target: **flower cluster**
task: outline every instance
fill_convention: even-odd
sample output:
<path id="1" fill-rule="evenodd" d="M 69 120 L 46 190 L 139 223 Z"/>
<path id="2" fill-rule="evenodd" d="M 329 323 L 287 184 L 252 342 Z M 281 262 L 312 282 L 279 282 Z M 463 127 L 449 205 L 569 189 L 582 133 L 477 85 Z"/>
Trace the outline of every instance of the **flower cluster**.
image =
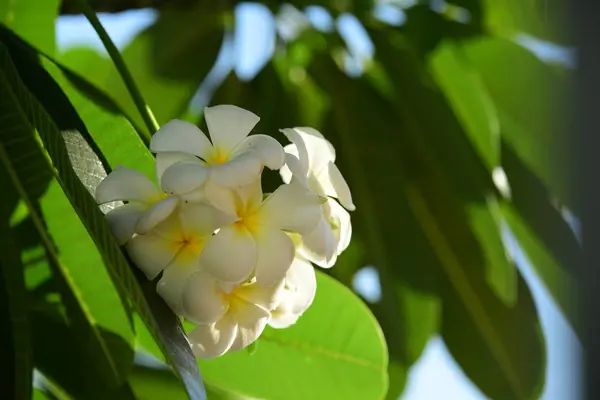
<path id="1" fill-rule="evenodd" d="M 164 125 L 152 138 L 150 149 L 156 156 L 156 171 L 158 187 L 142 173 L 121 166 L 108 175 L 95 190 L 97 203 L 126 202 L 107 212 L 106 217 L 113 233 L 135 263 L 151 281 L 161 274 L 156 290 L 174 312 L 198 325 L 189 333 L 188 338 L 197 357 L 210 358 L 244 348 L 256 340 L 268 324 L 276 329 L 291 326 L 311 304 L 316 293 L 316 278 L 311 262 L 323 268 L 331 267 L 340 253 L 348 246 L 351 234 L 350 216 L 346 210 L 354 210 L 350 190 L 335 164 L 335 152 L 331 144 L 313 128 L 285 129 L 281 131 L 292 144 L 283 147 L 271 136 L 250 133 L 260 118 L 252 113 L 231 104 L 205 108 L 205 117 L 211 140 L 196 126 L 180 120 L 173 120 Z M 272 193 L 263 195 L 261 177 L 264 167 L 279 171 L 284 183 Z"/>

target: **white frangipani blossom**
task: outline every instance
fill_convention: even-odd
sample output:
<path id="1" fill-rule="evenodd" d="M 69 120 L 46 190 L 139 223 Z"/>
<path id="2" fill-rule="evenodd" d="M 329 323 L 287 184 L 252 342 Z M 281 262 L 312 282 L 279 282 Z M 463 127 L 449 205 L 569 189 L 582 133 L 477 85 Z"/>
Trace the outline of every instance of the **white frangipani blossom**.
<path id="1" fill-rule="evenodd" d="M 248 111 L 232 105 L 221 105 L 205 108 L 205 117 L 211 140 L 211 142 L 197 126 L 181 120 L 174 120 L 164 125 L 152 138 L 150 148 L 152 152 L 157 153 L 157 161 L 165 170 L 162 180 L 162 185 L 167 192 L 180 194 L 192 200 L 203 199 L 204 184 L 208 182 L 222 187 L 233 188 L 249 184 L 259 176 L 264 165 L 273 170 L 281 168 L 284 162 L 284 154 L 281 145 L 272 137 L 259 134 L 248 136 L 259 120 L 258 116 Z"/>
<path id="2" fill-rule="evenodd" d="M 281 130 L 292 143 L 284 148 L 274 139 L 265 135 L 248 135 L 260 119 L 252 113 L 229 104 L 205 108 L 210 141 L 196 125 L 175 119 L 162 126 L 151 140 L 151 149 L 156 155 L 156 172 L 158 187 L 140 172 L 123 167 L 115 169 L 96 189 L 96 201 L 101 204 L 117 201 L 128 202 L 105 214 L 113 233 L 135 264 L 151 281 L 160 276 L 156 290 L 175 313 L 196 324 L 187 336 L 197 358 L 212 358 L 247 347 L 261 335 L 266 325 L 279 329 L 295 324 L 303 313 L 312 305 L 317 285 L 316 274 L 311 262 L 325 268 L 332 267 L 340 253 L 348 247 L 352 232 L 349 212 L 355 209 L 349 188 L 335 164 L 335 152 L 332 145 L 317 131 L 311 128 L 297 128 Z M 261 177 L 264 166 L 279 171 L 285 183 L 268 195 L 263 195 Z"/>
<path id="3" fill-rule="evenodd" d="M 129 203 L 118 207 L 108 212 L 106 216 L 112 231 L 121 246 L 131 239 L 134 233 L 144 234 L 171 215 L 179 205 L 179 198 L 175 196 L 170 196 L 155 186 L 153 182 L 141 172 L 121 166 L 119 166 L 108 175 L 96 188 L 95 197 L 98 204 L 103 204 L 116 201 L 128 201 Z"/>
<path id="4" fill-rule="evenodd" d="M 222 227 L 206 244 L 201 259 L 202 264 L 215 278 L 228 283 L 240 283 L 254 275 L 260 284 L 269 285 L 283 278 L 294 257 L 295 251 L 294 243 L 285 232 L 309 233 L 315 228 L 321 216 L 320 198 L 295 181 L 281 186 L 264 200 L 260 180 L 256 181 L 237 190 L 220 189 L 210 191 L 211 204 L 219 204 L 226 213 L 238 217 L 234 223 Z"/>
<path id="5" fill-rule="evenodd" d="M 200 270 L 192 275 L 188 280 L 184 304 L 184 311 L 187 318 L 198 325 L 189 333 L 188 337 L 194 354 L 199 358 L 205 359 L 219 356 L 229 351 L 236 351 L 246 347 L 256 340 L 262 332 L 271 316 L 270 311 L 276 307 L 280 300 L 283 288 L 283 280 L 269 286 L 263 286 L 256 282 L 248 282 L 238 285 L 227 285 L 217 280 L 205 270 Z"/>
<path id="6" fill-rule="evenodd" d="M 346 209 L 351 211 L 355 209 L 349 187 L 335 164 L 335 151 L 331 143 L 324 138 L 321 133 L 312 128 L 285 128 L 281 130 L 292 143 L 284 147 L 286 161 L 286 165 L 279 171 L 284 182 L 290 182 L 293 177 L 317 194 L 328 199 L 322 206 L 322 217 L 317 226 L 311 233 L 302 236 L 302 242 L 299 246 L 299 253 L 322 268 L 329 268 L 334 264 L 339 254 L 348 247 L 351 235 L 350 215 L 334 199 L 338 200 Z"/>
<path id="7" fill-rule="evenodd" d="M 132 260 L 145 274 L 149 280 L 154 280 L 162 270 L 162 276 L 157 285 L 157 291 L 176 313 L 182 314 L 182 304 L 183 288 L 188 277 L 200 268 L 199 259 L 205 245 L 215 230 L 224 225 L 231 223 L 233 218 L 208 205 L 192 203 L 183 204 L 178 213 L 172 215 L 149 232 L 143 235 L 137 235 L 126 245 L 126 249 Z"/>
<path id="8" fill-rule="evenodd" d="M 271 327 L 279 329 L 286 328 L 294 324 L 298 319 L 311 305 L 315 296 L 317 287 L 315 271 L 311 263 L 301 256 L 297 255 L 286 275 L 280 301 L 277 306 L 271 313 L 271 317 L 268 323 Z"/>

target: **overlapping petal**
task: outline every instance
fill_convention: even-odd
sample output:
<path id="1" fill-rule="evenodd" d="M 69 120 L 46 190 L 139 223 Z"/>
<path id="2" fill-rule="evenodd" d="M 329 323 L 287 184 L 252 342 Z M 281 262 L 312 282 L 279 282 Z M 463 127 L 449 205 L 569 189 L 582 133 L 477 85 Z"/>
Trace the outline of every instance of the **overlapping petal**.
<path id="1" fill-rule="evenodd" d="M 266 229 L 254 236 L 257 253 L 255 272 L 257 283 L 268 286 L 273 285 L 284 277 L 293 260 L 295 251 L 294 245 L 291 239 L 283 232 L 277 229 Z"/>
<path id="2" fill-rule="evenodd" d="M 95 197 L 98 204 L 102 204 L 114 201 L 131 201 L 150 202 L 161 194 L 154 184 L 150 179 L 140 172 L 123 166 L 119 166 L 108 175 L 97 187 L 95 193 Z"/>
<path id="3" fill-rule="evenodd" d="M 173 152 L 186 153 L 191 154 L 204 159 L 210 155 L 212 151 L 212 146 L 210 142 L 203 132 L 195 125 L 185 121 L 174 119 L 165 124 L 153 135 L 150 145 L 150 150 L 155 153 Z"/>
<path id="4" fill-rule="evenodd" d="M 256 263 L 257 253 L 256 245 L 253 236 L 244 228 L 233 224 L 221 228 L 219 232 L 208 240 L 201 256 L 201 264 L 216 278 L 227 283 L 239 283 L 247 280 L 250 275 L 253 271 Z"/>
<path id="5" fill-rule="evenodd" d="M 135 232 L 139 234 L 144 234 L 148 232 L 171 215 L 179 205 L 179 198 L 175 197 L 166 197 L 166 198 L 155 203 L 141 215 L 135 226 Z"/>
<path id="6" fill-rule="evenodd" d="M 316 276 L 311 263 L 301 257 L 296 257 L 286 275 L 286 282 L 281 301 L 277 308 L 273 312 L 268 324 L 277 329 L 285 328 L 295 323 L 302 314 L 309 308 L 313 301 L 316 293 Z"/>
<path id="7" fill-rule="evenodd" d="M 226 353 L 230 348 L 236 338 L 238 326 L 236 322 L 231 317 L 227 315 L 215 323 L 209 324 L 200 324 L 189 333 L 188 337 L 193 352 L 196 357 L 202 359 L 208 359 L 217 357 Z"/>
<path id="8" fill-rule="evenodd" d="M 198 160 L 186 160 L 174 164 L 165 170 L 161 178 L 161 185 L 166 192 L 176 194 L 186 194 L 202 186 L 208 178 L 210 173 L 210 168 L 204 165 Z"/>
<path id="9" fill-rule="evenodd" d="M 116 208 L 110 211 L 106 215 L 107 221 L 112 233 L 116 238 L 119 245 L 123 245 L 129 241 L 132 238 L 135 231 L 135 227 L 145 210 L 145 205 L 138 203 L 131 203 Z"/>
<path id="10" fill-rule="evenodd" d="M 211 107 L 206 107 L 204 114 L 211 139 L 214 146 L 218 150 L 227 154 L 231 152 L 242 140 L 248 136 L 251 131 L 260 120 L 254 113 L 233 105 L 219 105 Z"/>
<path id="11" fill-rule="evenodd" d="M 293 182 L 289 184 L 282 185 L 266 199 L 260 209 L 261 220 L 266 224 L 271 227 L 297 232 L 303 234 L 308 234 L 315 228 L 321 218 L 320 201 L 318 196 L 299 184 Z"/>
<path id="12" fill-rule="evenodd" d="M 229 303 L 225 300 L 224 291 L 219 282 L 209 273 L 202 268 L 192 274 L 187 281 L 184 289 L 183 306 L 183 313 L 190 321 L 201 324 L 206 324 L 215 323 L 223 317 L 229 308 Z"/>
<path id="13" fill-rule="evenodd" d="M 157 277 L 160 272 L 173 260 L 179 249 L 163 237 L 153 233 L 149 233 L 145 235 L 138 235 L 128 242 L 126 246 L 127 251 L 134 264 L 143 271 L 148 279 L 152 280 Z"/>

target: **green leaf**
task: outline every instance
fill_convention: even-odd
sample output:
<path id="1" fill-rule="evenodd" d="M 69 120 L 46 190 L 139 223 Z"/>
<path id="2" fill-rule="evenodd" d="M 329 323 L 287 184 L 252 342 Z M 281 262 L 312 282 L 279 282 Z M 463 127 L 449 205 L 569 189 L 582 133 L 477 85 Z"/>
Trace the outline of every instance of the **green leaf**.
<path id="1" fill-rule="evenodd" d="M 428 296 L 439 295 L 442 300 L 443 331 L 449 347 L 467 374 L 489 397 L 507 399 L 534 398 L 544 380 L 543 342 L 535 309 L 527 300 L 529 293 L 516 275 L 512 304 L 506 301 L 500 286 L 492 289 L 490 279 L 490 257 L 495 255 L 487 240 L 492 239 L 501 246 L 498 228 L 482 230 L 477 216 L 470 215 L 473 206 L 487 209 L 486 197 L 490 184 L 485 179 L 485 167 L 475 162 L 474 152 L 452 114 L 431 88 L 432 83 L 414 59 L 385 44 L 383 37 L 373 38 L 381 56 L 389 52 L 383 63 L 396 92 L 396 104 L 391 104 L 382 99 L 364 80 L 347 78 L 331 61 L 321 60 L 311 72 L 327 92 L 336 94 L 333 106 L 340 140 L 338 158 L 343 165 L 350 165 L 348 178 L 355 194 L 356 216 L 361 212 L 381 224 L 390 253 L 396 257 L 391 265 L 395 278 Z M 477 344 L 478 353 L 470 352 L 468 346 L 460 346 L 448 325 Z M 508 327 L 523 336 L 523 341 L 518 341 L 506 332 Z M 365 211 L 369 195 L 374 204 Z M 493 381 L 486 375 L 482 371 L 493 371 Z M 515 268 L 504 259 L 505 266 Z M 441 154 L 444 147 L 449 154 Z"/>
<path id="2" fill-rule="evenodd" d="M 502 205 L 502 214 L 537 273 L 578 335 L 582 335 L 582 322 L 578 295 L 581 291 L 577 277 L 581 274 L 583 263 L 582 249 L 572 229 L 567 223 L 557 207 L 551 202 L 551 196 L 540 181 L 524 164 L 508 146 L 504 145 L 502 149 L 503 153 L 503 165 L 511 190 L 511 201 Z"/>
<path id="3" fill-rule="evenodd" d="M 488 29 L 497 35 L 509 38 L 520 33 L 525 33 L 548 41 L 567 44 L 572 42 L 571 27 L 574 20 L 567 1 L 561 0 L 532 0 L 528 1 L 512 0 L 507 0 L 499 2 L 494 0 L 486 0 L 482 2 L 484 6 L 484 22 Z"/>
<path id="4" fill-rule="evenodd" d="M 0 22 L 4 24 L 25 40 L 48 54 L 52 55 L 55 50 L 55 27 L 61 0 L 14 0 L 0 2 Z"/>
<path id="5" fill-rule="evenodd" d="M 544 63 L 526 49 L 508 40 L 489 37 L 462 43 L 462 48 L 467 59 L 479 74 L 496 108 L 502 136 L 523 161 L 562 202 L 577 212 L 578 206 L 573 190 L 574 175 L 562 166 L 570 164 L 568 148 L 570 143 L 568 126 L 571 107 L 569 103 L 571 87 L 570 77 L 567 72 Z M 513 66 L 518 66 L 517 72 Z"/>
<path id="6" fill-rule="evenodd" d="M 193 355 L 180 328 L 175 324 L 159 324 L 148 304 L 150 293 L 143 294 L 133 272 L 111 234 L 104 217 L 75 172 L 64 140 L 57 127 L 37 101 L 25 87 L 16 71 L 4 46 L 0 46 L 0 65 L 3 81 L 3 90 L 13 96 L 15 106 L 21 106 L 24 113 L 20 122 L 28 128 L 29 136 L 33 136 L 33 126 L 39 134 L 56 170 L 56 177 L 61 186 L 99 250 L 111 277 L 121 296 L 130 299 L 154 336 L 170 364 L 174 366 L 178 376 L 182 378 L 191 398 L 206 398 Z M 96 167 L 102 164 L 93 153 L 75 155 Z M 89 183 L 93 180 L 93 176 L 84 176 L 83 182 Z M 86 175 L 89 171 L 78 169 L 79 174 Z M 40 66 L 37 74 L 47 74 Z M 32 68 L 34 64 L 26 66 Z M 158 297 L 154 291 L 154 297 Z"/>
<path id="7" fill-rule="evenodd" d="M 223 14 L 226 10 L 219 7 L 207 7 L 203 2 L 189 6 L 171 6 L 163 7 L 156 23 L 139 34 L 121 52 L 124 59 L 144 99 L 153 112 L 159 124 L 163 124 L 183 113 L 202 82 L 214 64 L 224 38 Z M 98 87 L 106 91 L 125 111 L 137 126 L 143 126 L 142 121 L 129 94 L 118 73 L 108 60 L 88 50 L 69 51 L 69 56 L 65 58 L 59 57 L 58 61 L 83 76 Z"/>
<path id="8" fill-rule="evenodd" d="M 19 253 L 19 245 L 9 228 L 9 214 L 12 210 L 9 203 L 3 201 L 0 206 L 0 255 L 0 347 L 2 355 L 0 363 L 4 381 L 9 385 L 3 389 L 5 398 L 18 400 L 30 398 L 32 381 L 33 363 L 29 334 L 30 326 L 28 317 L 27 296 L 24 279 L 23 270 Z M 9 188 L 7 179 L 7 172 L 4 167 L 0 165 L 0 181 L 5 189 Z"/>
<path id="9" fill-rule="evenodd" d="M 206 380 L 210 384 L 248 396 L 269 399 L 273 398 L 298 399 L 340 398 L 365 400 L 383 398 L 387 389 L 387 351 L 384 339 L 377 322 L 368 309 L 349 289 L 324 274 L 317 272 L 317 293 L 312 305 L 296 324 L 286 329 L 278 330 L 267 327 L 258 340 L 256 351 L 252 356 L 246 351 L 230 353 L 218 358 L 199 362 Z"/>
<path id="10" fill-rule="evenodd" d="M 479 76 L 465 60 L 460 51 L 460 47 L 449 41 L 440 44 L 429 59 L 430 66 L 432 73 L 465 130 L 480 156 L 490 171 L 500 164 L 500 129 L 497 115 L 493 104 L 483 85 Z"/>
<path id="11" fill-rule="evenodd" d="M 504 250 L 500 230 L 500 216 L 495 195 L 497 190 L 493 184 L 490 173 L 459 121 L 422 62 L 415 54 L 410 43 L 400 36 L 393 36 L 390 41 L 380 32 L 372 32 L 374 42 L 381 50 L 381 61 L 395 89 L 394 104 L 405 125 L 404 134 L 400 139 L 408 150 L 418 155 L 418 159 L 411 155 L 407 158 L 410 175 L 415 175 L 421 190 L 429 190 L 430 185 L 435 193 L 426 193 L 429 201 L 435 203 L 439 217 L 445 220 L 444 229 L 456 246 L 463 248 L 465 257 L 481 264 L 487 276 L 487 282 L 498 295 L 509 305 L 516 301 L 516 269 Z"/>

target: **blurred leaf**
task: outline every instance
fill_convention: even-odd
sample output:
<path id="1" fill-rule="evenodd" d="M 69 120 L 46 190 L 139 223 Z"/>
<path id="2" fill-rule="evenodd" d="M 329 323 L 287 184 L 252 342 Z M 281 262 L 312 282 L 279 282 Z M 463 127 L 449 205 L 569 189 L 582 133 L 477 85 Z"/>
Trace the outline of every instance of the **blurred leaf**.
<path id="1" fill-rule="evenodd" d="M 480 77 L 464 59 L 457 45 L 449 41 L 441 44 L 429 60 L 432 72 L 458 118 L 482 159 L 490 171 L 500 164 L 500 127 L 494 106 L 481 81 Z"/>
<path id="2" fill-rule="evenodd" d="M 541 182 L 523 163 L 509 146 L 504 145 L 502 149 L 503 165 L 511 191 L 511 201 L 503 205 L 502 210 L 505 219 L 541 279 L 578 335 L 582 334 L 582 322 L 579 316 L 580 308 L 578 299 L 579 287 L 578 277 L 583 266 L 582 249 L 573 231 L 555 205 L 551 204 L 551 197 Z"/>
<path id="3" fill-rule="evenodd" d="M 230 353 L 218 358 L 199 362 L 206 380 L 209 384 L 256 398 L 275 399 L 326 399 L 333 398 L 356 399 L 380 399 L 385 395 L 387 387 L 387 353 L 385 343 L 377 322 L 368 309 L 350 290 L 326 275 L 317 272 L 318 290 L 313 304 L 294 326 L 281 330 L 267 328 L 258 340 L 256 351 L 252 356 L 246 351 Z"/>
<path id="4" fill-rule="evenodd" d="M 11 232 L 8 225 L 10 209 L 9 204 L 2 202 L 0 206 L 0 265 L 0 350 L 1 355 L 0 362 L 4 382 L 3 389 L 4 398 L 17 400 L 31 398 L 31 392 L 33 365 L 33 360 L 30 343 L 27 298 L 22 266 L 19 254 L 19 246 Z M 5 192 L 10 188 L 6 170 L 4 165 L 0 165 L 0 182 L 3 186 Z"/>
<path id="5" fill-rule="evenodd" d="M 422 63 L 411 49 L 410 43 L 400 36 L 392 36 L 389 40 L 380 32 L 372 32 L 373 42 L 382 50 L 380 59 L 395 89 L 395 107 L 405 125 L 403 139 L 407 151 L 417 153 L 420 160 L 406 158 L 411 170 L 408 174 L 413 174 L 430 202 L 434 203 L 445 230 L 453 245 L 462 249 L 463 257 L 484 268 L 488 284 L 503 301 L 510 305 L 516 301 L 516 269 L 504 250 L 500 232 L 500 215 L 495 196 L 496 189 L 492 182 L 490 173 L 452 110 Z"/>
<path id="6" fill-rule="evenodd" d="M 130 71 L 146 102 L 152 110 L 159 124 L 163 124 L 183 113 L 205 77 L 212 67 L 220 49 L 224 37 L 223 14 L 226 10 L 223 6 L 215 7 L 200 3 L 195 3 L 191 6 L 173 5 L 162 7 L 158 20 L 151 26 L 139 34 L 121 52 Z M 118 73 L 110 61 L 86 49 L 71 50 L 66 57 L 59 57 L 59 61 L 104 90 L 121 106 L 137 126 L 143 126 L 141 119 L 129 94 Z"/>
<path id="7" fill-rule="evenodd" d="M 378 220 L 390 253 L 396 257 L 390 267 L 402 282 L 427 293 L 440 293 L 443 299 L 442 317 L 444 337 L 454 355 L 470 378 L 491 398 L 514 399 L 534 398 L 544 378 L 543 339 L 540 335 L 536 313 L 527 290 L 518 278 L 510 307 L 498 298 L 498 287 L 491 291 L 489 269 L 490 257 L 498 257 L 497 248 L 502 246 L 497 228 L 481 229 L 479 215 L 470 215 L 477 206 L 479 213 L 487 207 L 485 191 L 490 185 L 484 180 L 483 166 L 476 164 L 466 138 L 451 113 L 434 93 L 426 90 L 411 58 L 400 58 L 398 51 L 384 46 L 381 39 L 375 41 L 382 54 L 389 52 L 384 64 L 394 83 L 398 103 L 393 106 L 382 99 L 363 81 L 346 78 L 331 61 L 321 63 L 312 70 L 325 90 L 335 94 L 334 108 L 340 141 L 338 156 L 350 169 L 351 186 L 356 196 L 357 214 L 364 212 L 369 220 Z M 485 226 L 490 227 L 494 217 L 488 209 Z M 478 351 L 472 351 L 467 345 L 471 340 Z M 512 336 L 514 332 L 519 332 L 520 340 Z M 447 155 L 439 155 L 445 147 Z M 501 261 L 509 269 L 508 260 Z M 490 248 L 490 238 L 496 243 Z M 390 339 L 390 351 L 395 339 Z M 382 275 L 382 286 L 387 278 Z M 398 97 L 402 92 L 407 98 Z"/>
<path id="8" fill-rule="evenodd" d="M 560 43 L 572 43 L 572 29 L 574 19 L 566 0 L 531 0 L 527 1 L 513 0 L 507 0 L 499 2 L 494 0 L 483 0 L 484 7 L 485 25 L 494 33 L 508 38 L 520 33 L 525 33 L 548 41 Z"/>
<path id="9" fill-rule="evenodd" d="M 569 138 L 570 82 L 567 72 L 544 63 L 527 50 L 509 40 L 494 38 L 484 38 L 463 43 L 462 47 L 467 59 L 477 71 L 489 93 L 497 111 L 502 136 L 524 162 L 561 201 L 577 212 L 577 199 L 573 198 L 575 192 L 572 188 L 574 173 L 563 167 L 570 164 L 568 158 Z M 518 73 L 514 72 L 518 65 Z"/>
<path id="10" fill-rule="evenodd" d="M 33 135 L 33 126 L 37 130 L 55 166 L 57 179 L 71 203 L 98 247 L 112 279 L 118 289 L 121 296 L 131 299 L 169 361 L 183 380 L 191 398 L 206 398 L 193 355 L 180 327 L 157 321 L 152 310 L 148 304 L 150 293 L 142 294 L 140 287 L 129 265 L 111 234 L 104 217 L 76 174 L 65 142 L 57 127 L 34 97 L 27 91 L 15 69 L 4 46 L 0 46 L 0 65 L 4 84 L 3 88 L 14 98 L 14 106 L 21 107 L 20 122 L 29 130 L 29 136 Z M 91 154 L 79 154 L 76 156 L 95 167 L 103 164 L 92 151 Z M 83 181 L 89 185 L 94 177 L 85 175 Z M 88 173 L 84 168 L 76 171 L 81 175 Z M 37 64 L 39 74 L 47 73 Z M 36 64 L 30 63 L 27 68 L 36 68 Z M 154 298 L 159 296 L 153 291 Z M 63 97 L 63 101 L 68 101 Z"/>
<path id="11" fill-rule="evenodd" d="M 60 0 L 6 0 L 0 2 L 0 22 L 4 24 L 28 42 L 37 47 L 48 54 L 52 55 L 55 50 L 55 26 L 60 4 Z"/>

